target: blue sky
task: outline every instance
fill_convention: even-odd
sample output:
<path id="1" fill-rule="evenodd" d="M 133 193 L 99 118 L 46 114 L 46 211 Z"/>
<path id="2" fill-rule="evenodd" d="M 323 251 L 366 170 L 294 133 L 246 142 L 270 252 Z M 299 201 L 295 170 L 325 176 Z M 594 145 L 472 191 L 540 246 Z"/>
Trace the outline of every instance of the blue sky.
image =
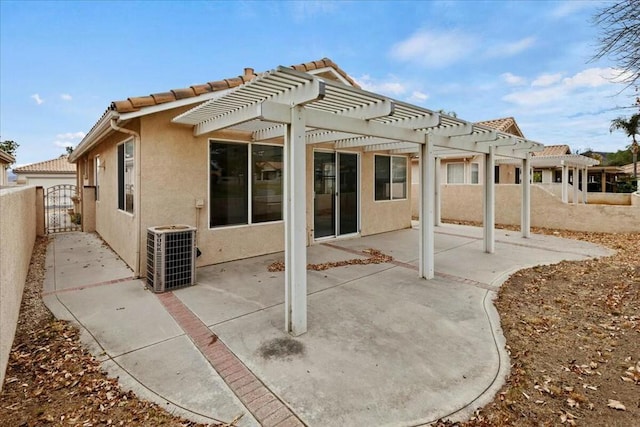
<path id="1" fill-rule="evenodd" d="M 610 119 L 632 112 L 615 108 L 632 104 L 628 93 L 619 93 L 625 85 L 610 81 L 617 74 L 608 60 L 588 63 L 597 46 L 598 29 L 591 24 L 591 18 L 602 2 L 560 1 L 304 2 L 123 2 L 45 2 L 1 0 L 0 5 L 0 139 L 18 141 L 17 165 L 51 159 L 63 153 L 65 144 L 76 145 L 105 111 L 111 101 L 240 75 L 245 66 L 260 71 L 329 57 L 366 89 L 436 110 L 455 111 L 462 120 L 478 121 L 509 116 L 515 117 L 526 137 L 547 144 L 569 144 L 574 151 L 589 148 L 609 152 L 624 148 L 629 142 L 621 132 L 609 134 Z"/>

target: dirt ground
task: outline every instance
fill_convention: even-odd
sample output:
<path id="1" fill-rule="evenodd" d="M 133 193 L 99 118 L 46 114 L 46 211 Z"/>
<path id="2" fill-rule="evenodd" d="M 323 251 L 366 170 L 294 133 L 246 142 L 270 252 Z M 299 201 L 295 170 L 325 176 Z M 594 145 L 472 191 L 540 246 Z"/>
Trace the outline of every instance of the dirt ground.
<path id="1" fill-rule="evenodd" d="M 625 426 L 640 425 L 640 244 L 640 234 L 599 234 L 533 229 L 537 233 L 544 233 L 601 244 L 617 251 L 615 255 L 604 259 L 562 263 L 522 270 L 514 275 L 502 286 L 496 301 L 511 358 L 511 371 L 506 384 L 491 404 L 478 411 L 472 419 L 463 423 L 440 421 L 438 426 L 544 426 L 548 425 Z M 117 379 L 108 378 L 97 362 L 81 345 L 77 329 L 68 323 L 55 320 L 43 304 L 40 296 L 44 275 L 44 265 L 47 241 L 39 238 L 35 246 L 22 304 L 18 327 L 0 399 L 0 426 L 86 426 L 109 425 L 145 426 L 202 426 L 170 414 L 155 404 L 140 400 L 133 393 L 120 390 Z"/>
<path id="2" fill-rule="evenodd" d="M 100 365 L 79 342 L 79 330 L 67 322 L 55 320 L 44 304 L 40 295 L 43 283 L 47 238 L 39 238 L 36 242 L 25 287 L 17 329 L 0 399 L 0 427 L 43 426 L 159 426 L 192 427 L 203 426 L 172 415 L 155 404 L 138 399 L 133 393 L 121 390 L 116 379 L 110 378 L 100 369 Z"/>
<path id="3" fill-rule="evenodd" d="M 522 270 L 512 276 L 501 288 L 495 303 L 500 316 L 511 360 L 511 372 L 506 383 L 492 403 L 477 412 L 471 420 L 463 423 L 440 422 L 438 426 L 541 426 L 564 425 L 599 426 L 640 426 L 640 233 L 620 234 L 591 233 L 533 229 L 532 232 L 588 241 L 617 250 L 614 256 L 593 260 L 566 262 Z"/>

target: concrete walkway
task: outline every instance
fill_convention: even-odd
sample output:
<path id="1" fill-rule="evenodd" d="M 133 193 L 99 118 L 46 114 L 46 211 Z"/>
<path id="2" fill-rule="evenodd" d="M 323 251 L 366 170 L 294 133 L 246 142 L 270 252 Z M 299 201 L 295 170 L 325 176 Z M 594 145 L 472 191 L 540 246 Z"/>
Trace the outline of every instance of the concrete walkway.
<path id="1" fill-rule="evenodd" d="M 163 294 L 152 294 L 95 234 L 65 233 L 53 239 L 48 249 L 44 301 L 58 318 L 72 320 L 81 326 L 82 338 L 110 374 L 140 396 L 160 403 L 171 411 L 197 421 L 230 421 L 242 414 L 238 426 L 282 426 L 407 426 L 427 424 L 441 417 L 464 418 L 491 400 L 503 383 L 509 367 L 499 320 L 491 301 L 502 282 L 513 272 L 524 267 L 609 255 L 608 250 L 588 243 L 536 235 L 524 240 L 515 232 L 496 230 L 496 254 L 482 253 L 482 229 L 448 224 L 436 228 L 436 278 L 429 281 L 417 279 L 418 231 L 411 229 L 360 238 L 333 240 L 307 248 L 310 264 L 364 257 L 361 250 L 374 247 L 394 257 L 390 263 L 348 266 L 308 272 L 309 333 L 295 339 L 284 333 L 284 274 L 267 272 L 268 265 L 282 258 L 282 253 L 199 268 L 198 285 Z"/>

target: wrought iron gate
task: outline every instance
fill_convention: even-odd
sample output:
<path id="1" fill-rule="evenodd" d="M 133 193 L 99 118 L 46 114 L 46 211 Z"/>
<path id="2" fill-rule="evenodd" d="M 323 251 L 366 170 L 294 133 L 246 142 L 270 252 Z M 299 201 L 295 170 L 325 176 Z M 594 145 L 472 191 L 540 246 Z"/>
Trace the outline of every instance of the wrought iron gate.
<path id="1" fill-rule="evenodd" d="M 80 214 L 75 211 L 74 199 L 77 197 L 76 189 L 78 188 L 74 185 L 63 184 L 50 187 L 46 189 L 44 197 L 45 223 L 47 233 L 74 231 L 80 230 L 81 219 Z"/>

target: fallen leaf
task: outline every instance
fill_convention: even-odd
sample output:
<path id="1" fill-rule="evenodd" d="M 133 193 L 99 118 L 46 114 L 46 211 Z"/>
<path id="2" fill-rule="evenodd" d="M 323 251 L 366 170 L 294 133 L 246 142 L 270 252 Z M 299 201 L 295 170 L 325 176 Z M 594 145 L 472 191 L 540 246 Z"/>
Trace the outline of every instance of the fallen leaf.
<path id="1" fill-rule="evenodd" d="M 626 407 L 620 402 L 616 400 L 610 399 L 609 398 L 607 406 L 614 409 L 624 411 L 626 411 Z"/>

